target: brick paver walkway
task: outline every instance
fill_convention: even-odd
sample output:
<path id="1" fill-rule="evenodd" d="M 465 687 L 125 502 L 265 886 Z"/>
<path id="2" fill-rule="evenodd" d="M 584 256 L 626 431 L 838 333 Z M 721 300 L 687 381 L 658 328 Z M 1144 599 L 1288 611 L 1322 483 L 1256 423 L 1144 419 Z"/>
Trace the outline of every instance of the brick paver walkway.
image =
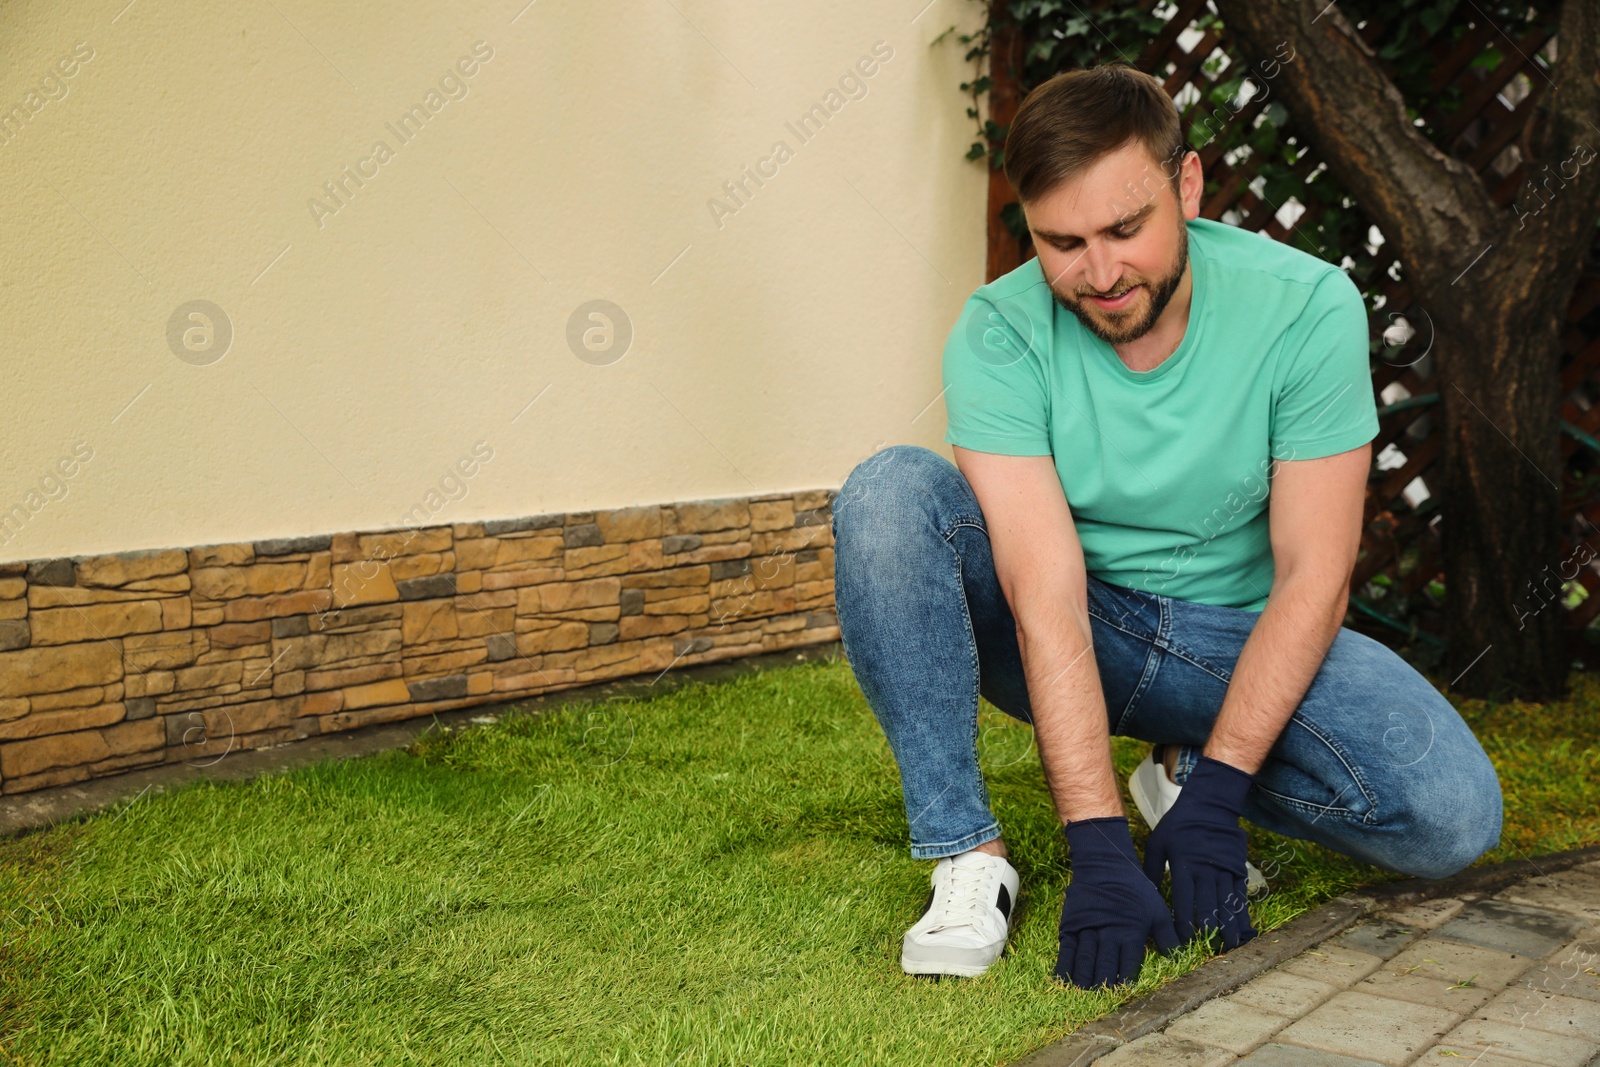
<path id="1" fill-rule="evenodd" d="M 1264 973 L 1233 991 L 1174 1019 L 1163 1028 L 1094 1058 L 1096 1067 L 1245 1067 L 1405 1067 L 1412 1064 L 1468 1067 L 1600 1067 L 1600 861 L 1528 879 L 1481 899 L 1444 898 L 1383 911 Z"/>

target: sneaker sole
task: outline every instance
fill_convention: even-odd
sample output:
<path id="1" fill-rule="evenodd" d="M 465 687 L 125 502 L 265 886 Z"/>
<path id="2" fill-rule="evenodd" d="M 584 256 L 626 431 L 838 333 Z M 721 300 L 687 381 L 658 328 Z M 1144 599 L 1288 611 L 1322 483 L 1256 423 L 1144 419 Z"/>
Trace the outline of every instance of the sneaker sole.
<path id="1" fill-rule="evenodd" d="M 939 946 L 923 946 L 903 942 L 901 960 L 902 970 L 909 975 L 923 977 L 937 977 L 942 975 L 966 977 L 977 977 L 986 972 L 1004 953 L 1006 943 L 985 962 L 971 962 L 974 956 L 981 961 L 989 950 L 979 948 L 967 949 Z"/>

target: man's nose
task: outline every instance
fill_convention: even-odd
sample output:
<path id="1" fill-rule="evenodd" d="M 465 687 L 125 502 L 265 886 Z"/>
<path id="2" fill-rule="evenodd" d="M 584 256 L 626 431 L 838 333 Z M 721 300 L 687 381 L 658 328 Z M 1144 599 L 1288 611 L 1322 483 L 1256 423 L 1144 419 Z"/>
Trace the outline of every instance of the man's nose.
<path id="1" fill-rule="evenodd" d="M 1085 281 L 1098 294 L 1105 294 L 1113 288 L 1120 277 L 1121 271 L 1120 265 L 1102 243 L 1096 242 L 1089 247 L 1084 259 Z"/>

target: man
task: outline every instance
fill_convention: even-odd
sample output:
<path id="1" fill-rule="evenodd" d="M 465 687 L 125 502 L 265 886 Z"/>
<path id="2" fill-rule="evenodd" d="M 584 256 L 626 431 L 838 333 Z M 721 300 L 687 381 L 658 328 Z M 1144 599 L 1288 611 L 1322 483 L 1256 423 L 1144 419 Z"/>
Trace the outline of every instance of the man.
<path id="1" fill-rule="evenodd" d="M 1458 871 L 1498 842 L 1502 811 L 1498 779 L 1482 748 L 1446 699 L 1388 647 L 1343 627 L 1377 422 L 1369 372 L 1367 312 L 1357 287 L 1339 268 L 1294 247 L 1198 216 L 1204 182 L 1197 154 L 1185 148 L 1174 104 L 1154 79 L 1120 63 L 1061 75 L 1034 89 L 1020 108 L 1005 144 L 1005 171 L 1022 204 L 1038 257 L 975 291 L 949 335 L 942 362 L 953 465 L 928 449 L 898 444 L 853 469 L 834 503 L 836 601 L 845 652 L 899 764 L 913 859 L 936 859 L 926 913 L 904 936 L 901 966 L 910 974 L 979 975 L 1003 952 L 1019 887 L 975 754 L 978 695 L 1032 727 L 1073 868 L 1060 919 L 1057 977 L 1082 987 L 1134 980 L 1151 937 L 1164 953 L 1198 932 L 1218 931 L 1227 949 L 1255 936 L 1246 908 L 1247 840 L 1239 819 L 1396 871 L 1435 879 Z M 1151 831 L 1142 862 L 1134 847 L 1108 752 L 1113 732 L 1156 744 L 1129 784 Z M 1170 912 L 1158 885 L 1170 870 Z"/>

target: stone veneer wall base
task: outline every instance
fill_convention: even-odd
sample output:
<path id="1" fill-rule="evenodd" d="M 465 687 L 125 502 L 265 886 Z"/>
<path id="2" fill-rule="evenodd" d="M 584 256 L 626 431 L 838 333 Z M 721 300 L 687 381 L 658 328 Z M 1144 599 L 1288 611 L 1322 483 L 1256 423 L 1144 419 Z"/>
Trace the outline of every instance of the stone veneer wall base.
<path id="1" fill-rule="evenodd" d="M 807 491 L 512 519 L 0 564 L 0 793 L 15 794 L 161 764 L 195 760 L 486 703 L 502 703 L 601 681 L 837 640 L 830 510 L 835 490 Z"/>

